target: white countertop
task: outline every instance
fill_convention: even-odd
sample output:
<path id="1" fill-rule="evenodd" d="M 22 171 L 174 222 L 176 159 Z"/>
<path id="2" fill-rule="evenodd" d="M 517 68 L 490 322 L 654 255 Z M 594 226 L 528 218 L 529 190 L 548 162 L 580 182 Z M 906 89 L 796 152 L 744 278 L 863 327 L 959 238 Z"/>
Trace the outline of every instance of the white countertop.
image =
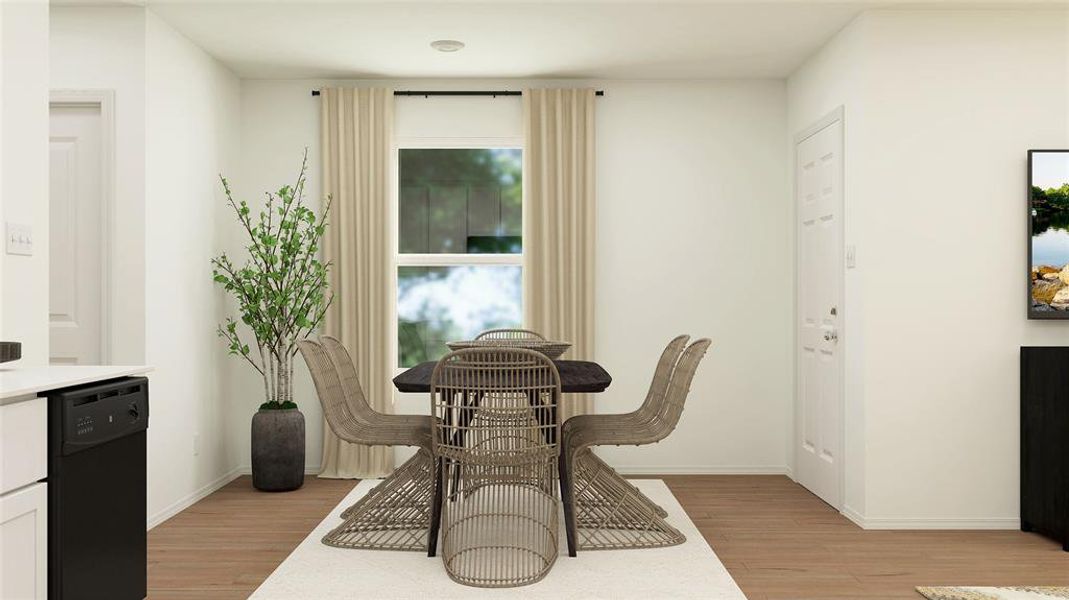
<path id="1" fill-rule="evenodd" d="M 42 392 L 88 383 L 127 376 L 141 375 L 152 371 L 152 367 L 140 365 L 76 366 L 62 366 L 21 367 L 15 366 L 6 367 L 0 366 L 0 401 L 5 399 L 28 396 L 35 396 Z"/>

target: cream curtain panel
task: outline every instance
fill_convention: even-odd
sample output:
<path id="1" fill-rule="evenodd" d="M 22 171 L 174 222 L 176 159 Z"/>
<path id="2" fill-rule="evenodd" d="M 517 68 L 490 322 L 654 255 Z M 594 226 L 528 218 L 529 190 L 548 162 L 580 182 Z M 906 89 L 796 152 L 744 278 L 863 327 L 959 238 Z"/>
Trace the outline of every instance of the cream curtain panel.
<path id="1" fill-rule="evenodd" d="M 324 258 L 332 263 L 330 275 L 334 301 L 325 319 L 324 332 L 340 339 L 351 352 L 368 401 L 376 411 L 389 412 L 392 405 L 389 352 L 390 253 L 389 242 L 389 162 L 393 104 L 393 90 L 377 88 L 346 89 L 326 88 L 321 90 L 321 149 L 323 193 L 333 197 L 328 225 L 324 238 Z M 372 478 L 385 476 L 393 471 L 393 453 L 391 448 L 363 446 L 340 441 L 324 423 L 322 467 L 319 476 L 327 478 Z"/>
<path id="2" fill-rule="evenodd" d="M 595 198 L 595 146 L 594 129 L 595 89 L 527 89 L 523 95 L 525 127 L 524 177 L 526 181 L 524 246 L 526 255 L 524 308 L 526 325 L 550 339 L 573 342 L 571 357 L 578 359 L 592 359 L 594 352 L 594 286 L 596 213 Z M 589 395 L 577 395 L 561 403 L 561 421 L 575 414 L 593 412 Z"/>

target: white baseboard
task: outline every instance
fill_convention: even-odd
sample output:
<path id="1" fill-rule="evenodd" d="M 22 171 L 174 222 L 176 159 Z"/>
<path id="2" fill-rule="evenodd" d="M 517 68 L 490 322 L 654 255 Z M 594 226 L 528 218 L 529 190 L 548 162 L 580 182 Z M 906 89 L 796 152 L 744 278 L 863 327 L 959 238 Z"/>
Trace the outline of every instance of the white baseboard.
<path id="1" fill-rule="evenodd" d="M 1020 526 L 1019 518 L 997 518 L 975 519 L 947 518 L 907 518 L 867 517 L 848 507 L 844 507 L 840 513 L 865 530 L 1017 530 Z"/>
<path id="2" fill-rule="evenodd" d="M 241 476 L 251 474 L 251 465 L 245 465 L 236 468 L 207 484 L 201 488 L 176 501 L 164 509 L 151 516 L 147 519 L 147 530 L 150 530 L 182 511 Z M 320 465 L 305 468 L 306 475 L 317 475 L 320 470 Z"/>
<path id="3" fill-rule="evenodd" d="M 173 503 L 162 510 L 148 517 L 147 522 L 147 530 L 150 530 L 202 499 L 221 488 L 235 479 L 241 474 L 240 469 L 234 469 Z"/>
<path id="4" fill-rule="evenodd" d="M 658 466 L 633 466 L 622 465 L 613 467 L 622 475 L 745 475 L 788 475 L 790 471 L 787 466 L 750 466 L 724 465 Z"/>
<path id="5" fill-rule="evenodd" d="M 844 505 L 842 510 L 840 511 L 842 515 L 863 529 L 865 529 L 865 518 L 857 511 L 848 506 Z"/>

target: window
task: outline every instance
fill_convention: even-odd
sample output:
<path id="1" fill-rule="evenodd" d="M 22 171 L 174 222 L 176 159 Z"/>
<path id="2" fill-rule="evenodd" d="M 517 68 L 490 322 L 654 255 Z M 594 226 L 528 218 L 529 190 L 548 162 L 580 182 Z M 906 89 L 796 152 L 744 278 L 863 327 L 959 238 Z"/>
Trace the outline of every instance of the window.
<path id="1" fill-rule="evenodd" d="M 482 330 L 499 327 L 519 327 L 522 321 L 522 150 L 512 147 L 476 148 L 402 148 L 398 150 L 397 223 L 397 295 L 396 299 L 398 364 L 403 369 L 448 353 L 447 341 L 472 338 Z"/>

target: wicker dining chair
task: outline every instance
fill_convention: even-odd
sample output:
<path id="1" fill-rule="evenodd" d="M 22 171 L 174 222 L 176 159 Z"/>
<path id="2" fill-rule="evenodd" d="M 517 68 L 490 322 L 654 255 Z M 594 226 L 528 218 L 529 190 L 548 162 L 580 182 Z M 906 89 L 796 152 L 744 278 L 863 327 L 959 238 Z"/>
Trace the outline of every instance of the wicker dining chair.
<path id="1" fill-rule="evenodd" d="M 646 445 L 665 439 L 678 425 L 697 368 L 712 342 L 702 338 L 684 349 L 673 368 L 663 371 L 660 362 L 651 389 L 651 395 L 639 410 L 627 415 L 584 415 L 571 418 L 564 426 L 560 459 L 560 478 L 570 556 L 575 556 L 577 548 L 587 550 L 658 547 L 677 545 L 685 541 L 685 536 L 665 521 L 664 512 L 589 450 L 599 445 Z M 664 352 L 670 356 L 675 343 L 686 343 L 677 337 Z"/>
<path id="2" fill-rule="evenodd" d="M 354 504 L 342 513 L 343 523 L 328 533 L 322 540 L 325 545 L 347 548 L 425 551 L 437 476 L 439 472 L 431 452 L 431 419 L 425 416 L 409 415 L 388 415 L 376 412 L 367 403 L 348 352 L 336 339 L 324 337 L 322 342 L 305 339 L 297 345 L 309 368 L 329 427 L 341 440 L 365 445 L 412 446 L 419 448 L 418 452 Z"/>
<path id="3" fill-rule="evenodd" d="M 546 341 L 545 337 L 539 333 L 531 330 L 515 328 L 500 328 L 494 329 L 486 330 L 478 334 L 474 339 L 477 340 L 525 340 Z"/>
<path id="4" fill-rule="evenodd" d="M 659 359 L 645 399 L 638 409 L 629 413 L 595 415 L 593 426 L 603 428 L 611 427 L 624 428 L 629 425 L 648 421 L 656 411 L 656 404 L 661 401 L 668 388 L 672 373 L 690 338 L 690 335 L 679 335 L 671 340 L 666 346 Z M 601 476 L 612 478 L 618 486 L 626 485 L 634 489 L 637 498 L 646 502 L 660 517 L 666 517 L 668 512 L 639 492 L 637 488 L 599 459 L 589 447 L 583 451 L 584 459 L 603 466 L 600 471 Z M 581 415 L 570 419 L 562 425 L 562 435 L 567 437 L 570 431 L 590 426 L 591 419 Z"/>
<path id="5" fill-rule="evenodd" d="M 323 335 L 318 338 L 320 343 L 327 352 L 339 376 L 347 405 L 356 419 L 374 428 L 379 435 L 385 434 L 395 439 L 409 442 L 401 445 L 409 445 L 424 448 L 429 453 L 430 417 L 423 415 L 397 415 L 380 413 L 371 407 L 361 386 L 354 362 L 346 347 L 336 337 Z M 368 493 L 340 515 L 345 520 L 362 505 L 374 501 L 375 493 Z M 415 469 L 414 474 L 426 466 L 426 455 L 420 457 L 418 453 L 414 458 L 420 459 L 413 465 L 404 464 L 397 470 Z M 390 486 L 382 486 L 384 491 Z M 430 499 L 426 499 L 429 506 Z"/>
<path id="6" fill-rule="evenodd" d="M 521 348 L 479 348 L 455 351 L 442 358 L 432 374 L 433 455 L 440 461 L 448 487 L 430 535 L 435 537 L 440 523 L 443 562 L 450 577 L 459 583 L 480 587 L 514 587 L 540 581 L 554 564 L 559 552 L 557 479 L 559 427 L 557 408 L 560 396 L 560 377 L 554 364 L 542 354 Z"/>

